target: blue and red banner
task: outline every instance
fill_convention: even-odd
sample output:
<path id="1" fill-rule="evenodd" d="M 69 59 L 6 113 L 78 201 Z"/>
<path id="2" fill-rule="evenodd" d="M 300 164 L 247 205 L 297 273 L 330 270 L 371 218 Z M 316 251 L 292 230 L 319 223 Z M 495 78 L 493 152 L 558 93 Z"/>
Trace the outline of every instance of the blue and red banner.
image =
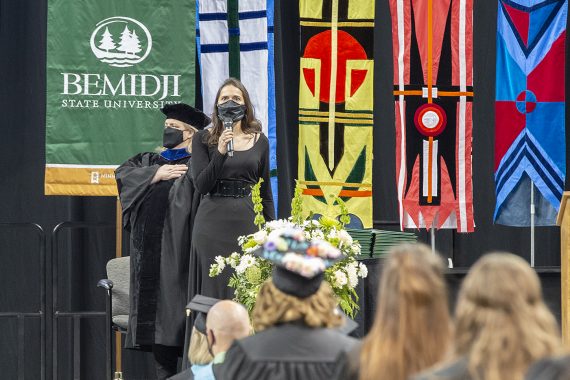
<path id="1" fill-rule="evenodd" d="M 531 186 L 535 187 L 534 202 L 536 206 L 535 225 L 554 225 L 564 186 L 566 166 L 565 125 L 565 46 L 568 0 L 547 0 L 539 2 L 528 0 L 499 0 L 498 11 L 496 82 L 495 178 L 496 186 L 496 205 L 494 219 L 496 223 L 515 226 L 530 226 Z"/>

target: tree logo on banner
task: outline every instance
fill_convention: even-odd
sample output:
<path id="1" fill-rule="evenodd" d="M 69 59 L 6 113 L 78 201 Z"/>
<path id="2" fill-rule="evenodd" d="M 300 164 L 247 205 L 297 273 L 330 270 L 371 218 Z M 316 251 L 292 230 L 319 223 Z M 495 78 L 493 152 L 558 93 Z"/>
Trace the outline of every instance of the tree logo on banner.
<path id="1" fill-rule="evenodd" d="M 103 20 L 96 24 L 96 28 L 91 35 L 90 42 L 90 47 L 94 54 L 100 61 L 108 64 L 114 67 L 130 67 L 143 61 L 150 53 L 152 46 L 152 37 L 147 27 L 139 21 L 131 18 L 119 16 L 115 16 Z"/>

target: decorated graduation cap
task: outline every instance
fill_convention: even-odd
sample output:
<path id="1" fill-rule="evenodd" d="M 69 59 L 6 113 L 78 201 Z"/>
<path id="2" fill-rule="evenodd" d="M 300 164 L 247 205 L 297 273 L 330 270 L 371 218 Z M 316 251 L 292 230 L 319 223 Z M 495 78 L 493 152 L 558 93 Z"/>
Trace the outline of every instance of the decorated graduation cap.
<path id="1" fill-rule="evenodd" d="M 178 120 L 185 123 L 190 125 L 200 130 L 204 129 L 211 121 L 211 119 L 201 111 L 191 106 L 184 103 L 179 103 L 175 104 L 168 104 L 164 106 L 161 110 L 162 113 L 166 115 L 167 118 L 172 119 Z"/>
<path id="2" fill-rule="evenodd" d="M 264 245 L 255 251 L 255 255 L 271 261 L 275 264 L 272 276 L 273 282 L 278 289 L 287 294 L 300 298 L 306 298 L 317 292 L 324 278 L 324 271 L 331 266 L 341 258 L 341 252 L 329 243 L 323 240 L 306 240 L 303 231 L 298 228 L 286 228 L 272 231 L 268 236 Z"/>
<path id="3" fill-rule="evenodd" d="M 190 302 L 186 307 L 186 309 L 196 312 L 197 314 L 194 324 L 194 326 L 197 330 L 203 334 L 206 334 L 206 318 L 207 314 L 213 305 L 220 301 L 219 299 L 199 295 L 195 295 Z"/>

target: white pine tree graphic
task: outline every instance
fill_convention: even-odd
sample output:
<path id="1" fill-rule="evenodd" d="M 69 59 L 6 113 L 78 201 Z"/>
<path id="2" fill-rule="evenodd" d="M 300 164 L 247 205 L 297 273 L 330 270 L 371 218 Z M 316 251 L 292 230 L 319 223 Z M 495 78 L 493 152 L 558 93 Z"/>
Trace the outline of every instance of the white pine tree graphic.
<path id="1" fill-rule="evenodd" d="M 130 51 L 129 45 L 130 47 L 131 43 L 131 34 L 127 26 L 125 26 L 125 28 L 121 34 L 120 43 L 119 47 L 116 49 L 118 50 L 126 53 Z"/>
<path id="2" fill-rule="evenodd" d="M 135 31 L 136 30 L 133 30 L 130 37 L 128 46 L 129 50 L 126 52 L 134 54 L 138 53 L 142 51 L 140 41 Z"/>
<path id="3" fill-rule="evenodd" d="M 107 27 L 106 27 L 101 39 L 99 47 L 99 49 L 104 50 L 107 52 L 116 48 L 116 46 L 112 38 L 112 36 Z"/>

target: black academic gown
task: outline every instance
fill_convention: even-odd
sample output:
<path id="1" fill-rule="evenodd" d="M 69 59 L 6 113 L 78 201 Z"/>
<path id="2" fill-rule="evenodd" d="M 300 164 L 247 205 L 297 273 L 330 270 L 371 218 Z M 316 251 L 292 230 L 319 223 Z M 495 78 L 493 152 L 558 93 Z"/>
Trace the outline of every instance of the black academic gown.
<path id="1" fill-rule="evenodd" d="M 325 379 L 330 380 L 335 373 L 338 361 L 345 351 L 349 350 L 357 343 L 356 339 L 347 336 L 333 329 L 321 328 L 311 328 L 299 323 L 289 323 L 273 327 L 241 340 L 235 342 L 226 354 L 225 361 L 220 367 L 219 376 L 215 376 L 217 380 L 238 380 L 243 379 L 270 380 L 300 380 L 309 379 L 314 380 Z"/>
<path id="2" fill-rule="evenodd" d="M 154 184 L 150 183 L 159 167 L 165 164 L 190 164 L 190 157 L 170 161 L 155 153 L 141 153 L 131 158 L 116 170 L 116 176 L 123 213 L 124 228 L 130 232 L 130 253 L 131 261 L 129 326 L 126 339 L 126 347 L 148 349 L 153 344 L 182 347 L 184 343 L 185 311 L 189 273 L 189 260 L 191 231 L 200 196 L 194 189 L 190 167 L 185 175 L 175 180 L 161 181 Z"/>

